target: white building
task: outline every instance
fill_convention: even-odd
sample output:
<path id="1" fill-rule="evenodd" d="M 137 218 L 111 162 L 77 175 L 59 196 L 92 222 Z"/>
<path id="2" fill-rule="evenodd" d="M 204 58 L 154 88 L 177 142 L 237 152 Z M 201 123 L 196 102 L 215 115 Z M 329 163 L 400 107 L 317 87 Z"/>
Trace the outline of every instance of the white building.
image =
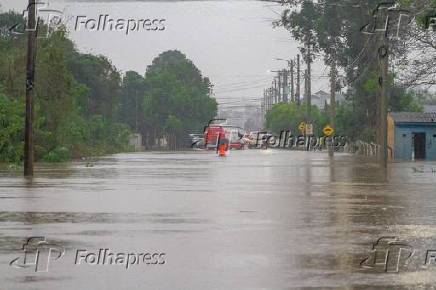
<path id="1" fill-rule="evenodd" d="M 320 110 L 324 110 L 325 108 L 325 104 L 330 105 L 330 94 L 322 90 L 321 90 L 311 95 L 313 96 L 311 98 L 311 103 L 312 105 L 316 105 Z M 345 98 L 344 99 L 344 95 L 340 93 L 336 93 L 336 102 L 339 103 L 343 102 Z M 304 97 L 303 100 L 304 102 Z"/>

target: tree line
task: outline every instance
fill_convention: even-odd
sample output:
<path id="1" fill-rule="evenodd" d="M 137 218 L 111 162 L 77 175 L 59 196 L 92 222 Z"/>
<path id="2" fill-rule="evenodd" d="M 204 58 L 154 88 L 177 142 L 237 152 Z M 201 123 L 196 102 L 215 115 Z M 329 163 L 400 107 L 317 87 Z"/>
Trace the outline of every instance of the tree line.
<path id="1" fill-rule="evenodd" d="M 34 136 L 36 160 L 53 162 L 130 150 L 128 140 L 132 132 L 141 132 L 148 149 L 161 144 L 156 140 L 165 140 L 168 148 L 178 148 L 186 132 L 199 129 L 216 114 L 217 102 L 210 97 L 212 85 L 185 55 L 177 51 L 167 51 L 155 58 L 144 76 L 132 71 L 122 74 L 105 56 L 80 53 L 68 36 L 65 29 L 60 29 L 46 37 L 38 38 L 36 65 L 36 83 Z M 26 34 L 9 35 L 2 32 L 0 41 L 0 162 L 21 163 L 23 156 L 24 113 L 26 46 Z M 13 12 L 0 13 L 0 26 L 3 32 L 19 22 L 24 28 L 24 20 L 21 15 Z"/>

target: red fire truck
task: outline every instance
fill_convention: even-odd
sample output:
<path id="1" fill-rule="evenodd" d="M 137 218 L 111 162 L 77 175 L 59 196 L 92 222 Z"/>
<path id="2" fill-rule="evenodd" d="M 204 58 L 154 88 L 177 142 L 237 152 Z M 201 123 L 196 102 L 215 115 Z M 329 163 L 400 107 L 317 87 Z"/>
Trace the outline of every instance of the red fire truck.
<path id="1" fill-rule="evenodd" d="M 231 125 L 228 125 L 226 119 L 215 119 L 210 121 L 207 127 L 205 127 L 204 134 L 205 145 L 206 149 L 216 149 L 218 142 L 219 137 L 226 138 L 230 141 L 229 148 L 232 149 L 243 149 L 244 144 L 242 140 L 244 133 L 243 129 L 239 127 Z"/>

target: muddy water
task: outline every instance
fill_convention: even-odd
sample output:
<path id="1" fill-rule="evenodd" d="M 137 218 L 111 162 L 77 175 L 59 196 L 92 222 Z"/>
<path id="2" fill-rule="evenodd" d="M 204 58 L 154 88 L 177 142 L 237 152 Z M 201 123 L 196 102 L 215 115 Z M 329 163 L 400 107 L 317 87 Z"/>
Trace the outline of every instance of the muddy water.
<path id="1" fill-rule="evenodd" d="M 0 289 L 64 289 L 199 289 L 430 289 L 435 282 L 436 261 L 425 266 L 427 250 L 436 249 L 436 172 L 436 163 L 394 163 L 385 174 L 368 160 L 348 155 L 338 155 L 331 161 L 326 154 L 267 150 L 248 150 L 239 152 L 234 151 L 225 159 L 208 152 L 119 154 L 97 160 L 88 167 L 82 162 L 58 165 L 39 165 L 34 180 L 23 179 L 18 173 L 0 171 Z M 383 266 L 362 267 L 361 262 L 372 254 L 372 247 L 379 237 L 398 237 L 413 255 L 407 259 L 399 258 L 398 273 L 386 272 Z M 61 258 L 49 257 L 48 272 L 35 272 L 35 266 L 29 261 L 23 269 L 23 245 L 29 237 L 45 237 L 47 242 L 66 251 Z M 87 263 L 82 258 L 77 265 L 78 253 L 98 253 L 101 248 L 114 254 L 163 253 L 165 264 L 136 263 L 127 269 L 124 263 L 115 264 Z M 8 265 L 14 258 L 20 258 L 17 264 Z M 40 263 L 45 256 L 40 253 Z"/>

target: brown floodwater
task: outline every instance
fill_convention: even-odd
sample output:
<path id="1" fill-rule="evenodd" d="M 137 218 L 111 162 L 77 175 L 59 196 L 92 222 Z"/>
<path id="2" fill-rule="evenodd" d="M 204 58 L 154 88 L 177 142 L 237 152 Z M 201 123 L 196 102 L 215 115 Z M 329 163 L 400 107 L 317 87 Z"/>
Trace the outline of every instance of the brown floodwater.
<path id="1" fill-rule="evenodd" d="M 187 289 L 192 290 L 225 289 L 432 289 L 436 281 L 436 262 L 425 265 L 427 250 L 436 250 L 436 162 L 392 163 L 385 172 L 369 159 L 340 153 L 331 161 L 327 154 L 278 150 L 231 151 L 227 158 L 218 158 L 213 152 L 156 152 L 120 154 L 97 159 L 90 166 L 83 162 L 52 165 L 38 164 L 34 179 L 24 179 L 19 172 L 0 171 L 0 290 L 21 289 L 62 290 L 89 289 Z M 48 242 L 66 251 L 60 259 L 49 257 L 48 272 L 35 272 L 35 266 L 29 263 L 23 269 L 9 264 L 13 259 L 24 256 L 23 245 L 29 237 L 45 237 Z M 98 253 L 99 249 L 106 249 L 113 253 L 129 254 L 144 253 L 164 253 L 165 264 L 135 264 L 126 269 L 125 265 L 82 263 L 76 266 L 77 250 Z M 398 257 L 398 272 L 387 271 L 383 266 L 361 267 L 362 261 L 371 255 L 372 246 L 380 237 L 398 237 L 412 254 L 410 258 Z"/>

